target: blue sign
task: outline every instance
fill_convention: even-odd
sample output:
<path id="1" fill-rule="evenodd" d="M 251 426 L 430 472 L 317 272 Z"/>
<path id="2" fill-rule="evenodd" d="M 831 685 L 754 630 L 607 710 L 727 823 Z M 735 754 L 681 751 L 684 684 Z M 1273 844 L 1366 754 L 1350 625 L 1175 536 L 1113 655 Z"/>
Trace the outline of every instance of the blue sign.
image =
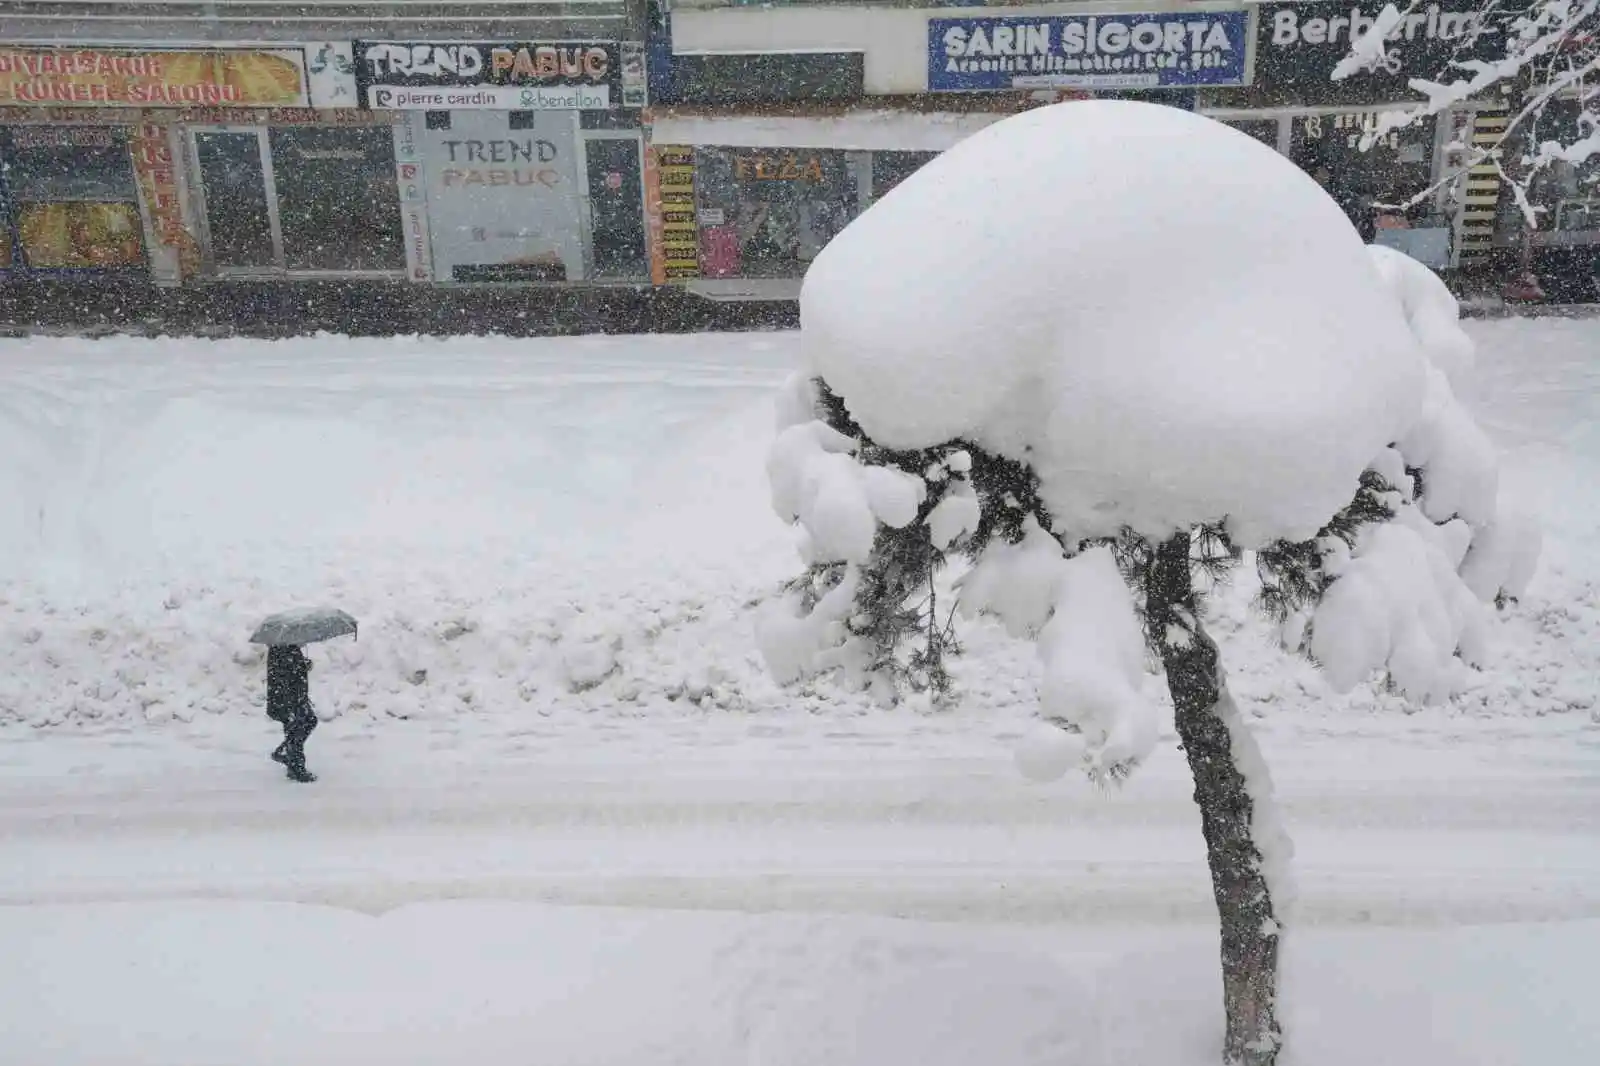
<path id="1" fill-rule="evenodd" d="M 1168 87 L 1239 86 L 1248 83 L 1249 19 L 1244 10 L 1019 17 L 936 18 L 929 21 L 929 92 L 1064 88 L 1143 89 Z"/>

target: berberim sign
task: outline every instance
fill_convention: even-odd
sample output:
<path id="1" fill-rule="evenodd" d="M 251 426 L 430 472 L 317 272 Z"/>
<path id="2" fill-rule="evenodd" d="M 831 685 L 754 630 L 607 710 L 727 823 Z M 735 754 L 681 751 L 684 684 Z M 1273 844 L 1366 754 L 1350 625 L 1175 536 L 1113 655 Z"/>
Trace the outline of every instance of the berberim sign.
<path id="1" fill-rule="evenodd" d="M 607 110 L 620 104 L 621 61 L 619 44 L 609 41 L 566 41 L 485 43 L 402 42 L 355 42 L 358 90 L 364 107 L 388 110 Z"/>
<path id="2" fill-rule="evenodd" d="M 1249 16 L 1244 10 L 1222 11 L 1036 16 L 986 16 L 929 19 L 928 88 L 934 92 L 985 91 L 1079 87 L 1115 89 L 1239 86 L 1249 83 Z"/>

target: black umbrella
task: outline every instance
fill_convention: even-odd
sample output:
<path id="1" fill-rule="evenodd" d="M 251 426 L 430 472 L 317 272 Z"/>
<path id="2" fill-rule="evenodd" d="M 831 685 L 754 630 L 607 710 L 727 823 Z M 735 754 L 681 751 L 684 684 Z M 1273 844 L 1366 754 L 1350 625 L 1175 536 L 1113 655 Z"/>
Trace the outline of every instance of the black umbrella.
<path id="1" fill-rule="evenodd" d="M 358 633 L 358 624 L 352 616 L 341 610 L 330 608 L 306 608 L 273 615 L 263 621 L 250 639 L 251 643 L 273 646 L 300 646 Z"/>

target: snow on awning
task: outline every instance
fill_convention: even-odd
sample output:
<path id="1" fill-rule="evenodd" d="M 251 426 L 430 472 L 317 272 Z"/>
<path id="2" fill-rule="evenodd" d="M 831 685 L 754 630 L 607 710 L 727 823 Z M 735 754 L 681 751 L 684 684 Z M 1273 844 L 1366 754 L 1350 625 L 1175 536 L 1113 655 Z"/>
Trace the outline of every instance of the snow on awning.
<path id="1" fill-rule="evenodd" d="M 879 110 L 820 116 L 776 115 L 763 116 L 657 113 L 652 120 L 652 142 L 661 144 L 743 147 L 869 150 L 942 151 L 1007 115 L 989 112 L 954 113 L 940 112 L 907 112 Z"/>

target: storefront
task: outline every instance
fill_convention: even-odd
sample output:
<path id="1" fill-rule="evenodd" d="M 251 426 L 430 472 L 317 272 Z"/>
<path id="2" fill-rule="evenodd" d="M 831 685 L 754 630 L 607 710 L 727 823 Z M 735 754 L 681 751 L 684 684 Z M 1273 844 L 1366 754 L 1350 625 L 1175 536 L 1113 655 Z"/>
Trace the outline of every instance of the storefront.
<path id="1" fill-rule="evenodd" d="M 386 161 L 388 184 L 357 193 L 372 167 L 354 158 L 374 155 L 359 131 L 345 130 L 342 116 L 362 113 L 330 109 L 355 103 L 349 44 L 267 46 L 175 45 L 165 47 L 0 45 L 0 215 L 6 230 L 0 265 L 14 276 L 116 275 L 174 285 L 197 275 L 313 273 L 339 276 L 389 270 L 393 261 L 362 231 L 392 229 L 397 212 L 392 153 Z"/>
<path id="2" fill-rule="evenodd" d="M 1365 240 L 1373 241 L 1379 229 L 1448 227 L 1433 199 L 1402 210 L 1394 205 L 1404 205 L 1430 188 L 1435 176 L 1436 120 L 1430 116 L 1397 130 L 1389 130 L 1366 144 L 1367 135 L 1378 132 L 1382 112 L 1377 108 L 1360 110 L 1294 109 L 1266 116 L 1218 117 L 1281 152 L 1318 181 L 1341 206 Z M 1448 255 L 1448 244 L 1435 241 L 1431 256 Z"/>
<path id="3" fill-rule="evenodd" d="M 407 264 L 392 131 L 388 116 L 367 116 L 357 112 L 329 113 L 276 111 L 195 116 L 183 127 L 191 172 L 192 201 L 200 228 L 206 274 L 217 277 L 403 277 Z"/>
<path id="4" fill-rule="evenodd" d="M 1349 53 L 1352 33 L 1359 36 L 1383 10 L 1383 2 L 1334 3 L 1312 0 L 1296 3 L 1262 3 L 1257 9 L 1254 80 L 1247 88 L 1207 90 L 1201 97 L 1200 110 L 1272 146 L 1316 178 L 1342 207 L 1363 239 L 1399 248 L 1435 268 L 1451 267 L 1484 243 L 1482 175 L 1467 175 L 1463 156 L 1448 149 L 1456 140 L 1471 140 L 1475 122 L 1492 122 L 1497 110 L 1490 101 L 1478 101 L 1375 137 L 1382 114 L 1416 102 L 1409 79 L 1438 77 L 1453 59 L 1489 58 L 1499 39 L 1492 34 L 1475 35 L 1481 4 L 1476 0 L 1438 0 L 1409 13 L 1377 66 L 1335 81 L 1333 70 Z M 1487 194 L 1492 204 L 1498 185 Z"/>
<path id="5" fill-rule="evenodd" d="M 785 278 L 802 276 L 812 259 L 861 209 L 860 157 L 843 151 L 822 149 L 800 150 L 707 147 L 695 149 L 696 206 L 700 227 L 702 277 Z"/>
<path id="6" fill-rule="evenodd" d="M 691 39 L 655 49 L 672 68 L 651 74 L 673 97 L 648 117 L 655 154 L 648 179 L 654 280 L 681 283 L 699 294 L 720 299 L 792 299 L 813 259 L 849 222 L 938 154 L 970 134 L 1022 109 L 1091 96 L 1134 98 L 1192 109 L 1197 87 L 1246 85 L 1250 77 L 1250 15 L 1240 7 L 1161 13 L 1030 14 L 970 13 L 932 6 L 871 13 L 839 6 L 817 9 L 814 19 L 798 8 L 732 12 L 714 8 L 681 11 Z M 726 90 L 735 71 L 756 82 L 743 95 Z"/>
<path id="7" fill-rule="evenodd" d="M 793 299 L 812 260 L 847 224 L 944 149 L 1004 116 L 996 111 L 926 112 L 843 109 L 836 113 L 790 113 L 755 116 L 666 110 L 649 115 L 655 147 L 646 185 L 651 207 L 652 279 L 658 284 L 680 283 L 706 297 L 733 299 Z"/>
<path id="8" fill-rule="evenodd" d="M 1521 209 L 1510 196 L 1504 198 L 1495 222 L 1495 245 L 1520 252 L 1526 239 L 1530 263 L 1547 297 L 1554 302 L 1590 302 L 1600 298 L 1600 156 L 1592 156 L 1578 163 L 1552 158 L 1531 181 L 1527 190 L 1529 203 L 1539 214 L 1531 230 Z M 1530 125 L 1527 138 L 1533 143 L 1578 144 L 1587 130 L 1581 119 L 1585 110 L 1575 93 L 1551 101 Z"/>
<path id="9" fill-rule="evenodd" d="M 363 107 L 397 116 L 396 137 L 405 144 L 400 165 L 415 167 L 415 181 L 402 181 L 412 269 L 444 283 L 559 284 L 582 281 L 638 283 L 648 278 L 640 106 L 644 83 L 641 49 L 613 41 L 556 41 L 460 43 L 358 41 L 357 85 Z"/>

